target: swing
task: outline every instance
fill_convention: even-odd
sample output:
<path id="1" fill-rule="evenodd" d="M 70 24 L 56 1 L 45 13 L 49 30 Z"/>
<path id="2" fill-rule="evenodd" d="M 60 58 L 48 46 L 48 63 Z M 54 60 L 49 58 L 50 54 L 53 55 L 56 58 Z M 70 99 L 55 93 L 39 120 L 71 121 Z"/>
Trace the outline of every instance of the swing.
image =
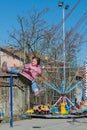
<path id="1" fill-rule="evenodd" d="M 23 73 L 19 73 L 18 76 L 19 78 L 24 84 L 29 85 L 31 86 L 32 82 L 29 78 L 26 77 Z"/>

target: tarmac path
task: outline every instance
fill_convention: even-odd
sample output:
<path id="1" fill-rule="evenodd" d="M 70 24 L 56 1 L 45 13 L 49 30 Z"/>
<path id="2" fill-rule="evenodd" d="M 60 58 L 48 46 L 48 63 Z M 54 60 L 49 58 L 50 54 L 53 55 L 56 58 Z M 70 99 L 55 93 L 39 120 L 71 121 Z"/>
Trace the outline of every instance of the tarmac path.
<path id="1" fill-rule="evenodd" d="M 10 129 L 15 130 L 87 130 L 87 118 L 83 118 L 71 119 L 45 119 L 35 118 L 31 118 L 33 119 L 29 119 L 18 121 L 13 122 L 13 128 L 12 126 L 11 128 L 9 123 L 0 123 L 0 130 L 4 130 L 8 129 L 6 130 L 12 130 Z"/>

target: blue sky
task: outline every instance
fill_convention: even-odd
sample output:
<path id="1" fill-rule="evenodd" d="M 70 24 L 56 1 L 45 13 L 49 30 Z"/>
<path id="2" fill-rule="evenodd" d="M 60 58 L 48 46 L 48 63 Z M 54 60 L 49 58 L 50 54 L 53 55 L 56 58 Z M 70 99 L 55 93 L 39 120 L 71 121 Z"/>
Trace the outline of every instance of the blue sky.
<path id="1" fill-rule="evenodd" d="M 45 18 L 49 25 L 50 24 L 56 24 L 60 22 L 61 18 L 61 10 L 58 6 L 58 2 L 61 0 L 0 0 L 0 45 L 5 45 L 5 41 L 9 40 L 8 39 L 8 31 L 12 32 L 11 31 L 13 27 L 17 27 L 17 17 L 18 15 L 23 16 L 25 16 L 29 13 L 27 12 L 31 12 L 32 8 L 35 7 L 39 10 L 41 10 L 48 7 L 49 9 L 50 7 L 50 12 L 47 14 Z M 80 0 L 80 3 L 78 5 L 67 20 L 66 23 L 66 28 L 70 28 L 74 26 L 78 21 L 87 9 L 87 0 Z M 87 58 L 87 56 L 85 52 L 87 52 L 87 46 L 86 41 L 83 45 L 81 53 L 81 58 L 79 59 L 86 60 Z M 65 4 L 69 4 L 70 7 L 69 8 L 66 13 L 66 15 L 75 4 L 78 0 L 63 0 Z M 87 22 L 85 19 L 84 21 L 80 26 L 82 27 L 79 27 L 80 31 L 84 33 L 85 29 L 82 28 L 85 26 L 86 26 Z"/>

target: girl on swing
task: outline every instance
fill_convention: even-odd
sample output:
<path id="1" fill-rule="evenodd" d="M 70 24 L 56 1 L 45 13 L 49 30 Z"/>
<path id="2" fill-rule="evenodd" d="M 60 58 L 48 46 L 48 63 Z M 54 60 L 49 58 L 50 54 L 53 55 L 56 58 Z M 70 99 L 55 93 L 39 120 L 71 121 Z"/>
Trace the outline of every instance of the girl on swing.
<path id="1" fill-rule="evenodd" d="M 32 84 L 31 83 L 32 91 L 33 91 L 35 96 L 36 96 L 42 92 L 43 90 L 44 89 L 39 89 L 35 81 L 35 78 L 40 75 L 41 75 L 42 72 L 41 71 L 40 62 L 40 58 L 36 57 L 32 57 L 32 59 L 31 63 L 28 64 L 24 66 L 23 72 L 20 71 L 20 70 L 13 68 L 8 68 L 7 63 L 5 62 L 3 63 L 2 68 L 3 71 L 6 72 L 14 74 L 19 74 L 23 75 L 30 80 L 31 80 Z"/>

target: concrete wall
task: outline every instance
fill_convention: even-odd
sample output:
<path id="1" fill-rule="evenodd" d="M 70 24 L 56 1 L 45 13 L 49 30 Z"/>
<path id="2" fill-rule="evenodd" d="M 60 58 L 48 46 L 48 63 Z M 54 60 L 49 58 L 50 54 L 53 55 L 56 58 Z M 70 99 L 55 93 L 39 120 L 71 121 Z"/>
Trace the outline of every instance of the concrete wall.
<path id="1" fill-rule="evenodd" d="M 8 87 L 0 87 L 0 112 L 1 112 L 5 113 L 5 115 L 9 115 L 10 109 L 10 88 Z M 24 104 L 23 101 L 24 101 L 23 98 L 24 93 L 18 88 L 17 87 L 13 87 L 13 108 L 14 114 L 18 114 L 22 109 Z M 10 56 L 7 54 L 1 51 L 0 52 L 0 68 L 1 68 L 4 61 L 6 61 L 8 65 L 8 67 L 16 67 L 20 68 L 23 64 L 23 63 L 22 61 L 12 57 L 13 56 Z M 1 77 L 0 76 L 0 80 L 3 81 L 8 81 L 9 83 L 9 77 L 8 79 Z"/>

